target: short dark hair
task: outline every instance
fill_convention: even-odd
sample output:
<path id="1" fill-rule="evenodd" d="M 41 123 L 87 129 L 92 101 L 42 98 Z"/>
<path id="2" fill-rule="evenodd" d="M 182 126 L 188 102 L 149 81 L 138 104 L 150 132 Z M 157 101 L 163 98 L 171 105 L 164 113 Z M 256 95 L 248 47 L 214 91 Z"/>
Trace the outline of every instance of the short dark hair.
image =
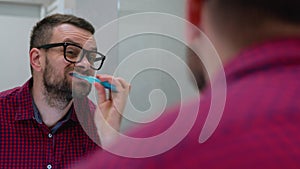
<path id="1" fill-rule="evenodd" d="M 35 47 L 37 47 L 48 43 L 52 36 L 53 30 L 53 28 L 62 24 L 70 24 L 79 28 L 81 28 L 88 31 L 92 34 L 94 34 L 95 30 L 91 23 L 90 23 L 84 19 L 73 15 L 65 14 L 54 14 L 48 16 L 44 18 L 38 22 L 36 24 L 33 28 L 31 33 L 30 42 L 30 50 Z M 33 72 L 32 66 L 30 66 L 30 67 L 31 71 L 31 75 Z"/>
<path id="2" fill-rule="evenodd" d="M 210 13 L 211 23 L 216 30 L 217 28 L 217 32 L 215 32 L 219 37 L 221 36 L 226 38 L 235 44 L 241 47 L 252 44 L 256 42 L 265 40 L 267 38 L 274 38 L 282 36 L 284 33 L 285 31 L 282 27 L 282 35 L 280 33 L 272 32 L 272 27 L 267 31 L 269 25 L 273 24 L 275 30 L 277 25 L 300 26 L 300 0 L 204 0 L 205 5 L 209 9 L 206 11 Z"/>
<path id="3" fill-rule="evenodd" d="M 30 39 L 30 50 L 35 47 L 43 45 L 49 43 L 50 38 L 51 40 L 52 33 L 53 28 L 59 25 L 64 24 L 70 24 L 88 31 L 92 34 L 94 34 L 95 30 L 91 23 L 90 23 L 84 19 L 73 15 L 65 14 L 55 14 L 48 16 L 36 23 L 36 24 L 33 28 Z"/>
<path id="4" fill-rule="evenodd" d="M 215 3 L 214 4 L 217 10 L 222 10 L 219 12 L 224 13 L 230 13 L 232 14 L 238 11 L 240 15 L 237 14 L 236 16 L 245 17 L 243 16 L 248 17 L 248 13 L 250 15 L 261 16 L 254 19 L 259 19 L 272 18 L 278 20 L 295 24 L 299 24 L 300 22 L 300 11 L 299 13 L 300 5 L 300 1 L 298 0 L 205 0 L 203 1 Z"/>

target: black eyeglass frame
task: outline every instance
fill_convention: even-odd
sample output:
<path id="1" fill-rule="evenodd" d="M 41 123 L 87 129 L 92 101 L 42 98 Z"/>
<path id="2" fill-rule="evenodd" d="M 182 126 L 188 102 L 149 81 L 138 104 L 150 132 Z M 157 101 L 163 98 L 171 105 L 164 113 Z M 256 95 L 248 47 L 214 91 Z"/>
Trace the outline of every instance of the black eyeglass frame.
<path id="1" fill-rule="evenodd" d="M 95 62 L 100 61 L 101 61 L 100 66 L 97 68 L 93 67 L 93 65 L 91 65 L 91 68 L 95 70 L 100 70 L 103 65 L 104 61 L 106 58 L 106 56 L 99 52 L 85 49 L 82 47 L 76 44 L 67 42 L 63 42 L 61 43 L 55 43 L 47 44 L 36 47 L 36 48 L 41 49 L 48 49 L 56 47 L 63 46 L 64 48 L 64 59 L 69 62 L 74 64 L 77 63 L 81 62 L 84 56 L 88 57 L 89 55 L 89 53 L 95 53 L 101 56 L 100 58 L 96 58 Z M 82 54 L 80 55 L 80 59 L 77 61 L 73 61 L 69 60 L 66 56 L 66 52 L 67 46 L 74 46 L 80 48 L 82 50 Z M 90 59 L 88 58 L 87 58 L 88 60 Z"/>

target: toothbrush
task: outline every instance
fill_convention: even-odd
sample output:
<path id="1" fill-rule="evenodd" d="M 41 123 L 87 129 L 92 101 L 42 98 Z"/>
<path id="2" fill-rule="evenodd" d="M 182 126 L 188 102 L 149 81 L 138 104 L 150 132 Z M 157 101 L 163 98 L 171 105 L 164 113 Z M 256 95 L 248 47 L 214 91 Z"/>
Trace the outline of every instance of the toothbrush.
<path id="1" fill-rule="evenodd" d="M 103 87 L 109 89 L 113 92 L 117 92 L 116 87 L 115 85 L 111 84 L 107 81 L 102 81 L 99 79 L 95 77 L 91 76 L 86 76 L 78 74 L 73 72 L 74 73 L 70 73 L 70 75 L 75 77 L 78 78 L 83 79 L 87 81 L 92 84 L 95 82 L 99 83 L 103 86 L 105 86 Z"/>

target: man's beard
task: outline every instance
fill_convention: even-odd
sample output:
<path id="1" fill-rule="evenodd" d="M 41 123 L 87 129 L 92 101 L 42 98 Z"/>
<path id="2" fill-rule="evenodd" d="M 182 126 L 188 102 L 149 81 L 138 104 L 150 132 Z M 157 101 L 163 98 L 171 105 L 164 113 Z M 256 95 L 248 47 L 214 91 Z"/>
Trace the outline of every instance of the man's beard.
<path id="1" fill-rule="evenodd" d="M 44 96 L 46 96 L 46 101 L 50 107 L 55 107 L 61 110 L 64 109 L 73 98 L 73 97 L 80 98 L 86 97 L 90 92 L 91 90 L 91 85 L 87 83 L 82 82 L 78 84 L 77 83 L 78 87 L 74 88 L 74 90 L 72 90 L 72 82 L 68 81 L 67 75 L 68 77 L 70 72 L 70 71 L 74 70 L 70 68 L 65 70 L 64 75 L 63 77 L 60 77 L 56 72 L 54 67 L 50 64 L 49 63 L 47 56 L 46 57 L 46 64 L 45 69 L 43 75 L 43 82 L 45 90 L 44 91 Z"/>

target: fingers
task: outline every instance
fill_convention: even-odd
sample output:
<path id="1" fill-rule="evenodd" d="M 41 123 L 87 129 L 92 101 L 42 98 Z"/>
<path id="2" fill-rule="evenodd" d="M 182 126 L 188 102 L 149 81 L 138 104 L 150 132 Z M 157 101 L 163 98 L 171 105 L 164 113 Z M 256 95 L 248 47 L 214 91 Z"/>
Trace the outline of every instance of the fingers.
<path id="1" fill-rule="evenodd" d="M 114 77 L 110 75 L 98 75 L 100 74 L 96 75 L 96 77 L 100 79 L 102 81 L 107 81 L 112 84 L 116 86 L 119 92 L 120 91 L 125 91 L 123 90 L 127 91 L 130 90 L 130 84 L 126 82 L 123 78 L 118 77 Z"/>
<path id="2" fill-rule="evenodd" d="M 113 94 L 114 96 L 121 95 L 128 95 L 129 92 L 131 87 L 129 83 L 126 82 L 123 78 L 117 77 L 112 77 L 114 76 L 104 74 L 102 75 L 97 74 L 96 77 L 100 79 L 102 81 L 107 81 L 112 84 L 115 85 L 118 92 L 112 92 L 108 93 L 110 94 L 109 98 L 112 98 Z M 106 93 L 104 88 L 101 84 L 97 83 L 95 86 L 98 92 L 99 102 L 102 103 L 106 101 L 107 100 Z"/>
<path id="3" fill-rule="evenodd" d="M 98 83 L 94 83 L 94 85 L 96 89 L 98 97 L 98 101 L 100 104 L 106 101 L 106 93 L 105 89 L 102 85 Z"/>
<path id="4" fill-rule="evenodd" d="M 119 83 L 121 87 L 121 89 L 125 90 L 126 91 L 130 92 L 130 88 L 131 88 L 130 84 L 126 82 L 123 78 L 115 78 L 114 81 L 115 79 L 118 83 L 119 81 Z"/>

